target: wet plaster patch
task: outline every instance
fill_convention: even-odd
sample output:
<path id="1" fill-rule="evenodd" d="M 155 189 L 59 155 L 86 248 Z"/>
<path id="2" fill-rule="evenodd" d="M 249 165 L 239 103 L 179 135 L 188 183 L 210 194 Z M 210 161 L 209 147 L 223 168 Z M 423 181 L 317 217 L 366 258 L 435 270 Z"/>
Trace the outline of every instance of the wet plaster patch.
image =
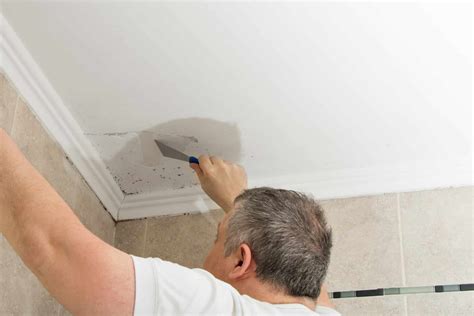
<path id="1" fill-rule="evenodd" d="M 143 134 L 134 134 L 130 133 L 119 135 L 88 135 L 106 162 L 107 167 L 122 190 L 126 194 L 136 194 L 160 190 L 173 189 L 181 189 L 194 186 L 199 184 L 194 171 L 190 168 L 186 162 L 163 157 L 157 146 L 152 142 L 153 138 L 148 137 L 143 137 Z M 172 139 L 181 138 L 185 141 L 189 139 L 178 136 L 162 135 L 153 135 L 160 139 Z M 203 151 L 195 146 L 184 145 L 182 149 L 184 151 L 190 147 L 190 152 Z M 126 151 L 122 148 L 124 141 L 128 144 Z M 190 144 L 197 144 L 190 141 Z"/>
<path id="2" fill-rule="evenodd" d="M 124 194 L 136 194 L 167 190 L 177 190 L 200 185 L 197 177 L 187 162 L 164 157 L 154 142 L 156 139 L 188 155 L 198 156 L 204 154 L 220 156 L 230 161 L 240 161 L 240 149 L 239 132 L 235 125 L 204 119 L 183 119 L 159 125 L 152 129 L 141 131 L 95 133 L 85 133 L 97 149 L 103 160 Z M 186 127 L 180 129 L 178 124 Z"/>

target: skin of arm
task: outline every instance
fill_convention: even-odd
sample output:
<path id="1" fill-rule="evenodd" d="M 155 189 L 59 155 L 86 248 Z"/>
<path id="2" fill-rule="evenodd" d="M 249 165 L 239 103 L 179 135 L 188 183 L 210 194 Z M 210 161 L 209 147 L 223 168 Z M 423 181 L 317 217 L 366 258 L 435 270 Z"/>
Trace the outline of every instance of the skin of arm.
<path id="1" fill-rule="evenodd" d="M 41 175 L 28 161 L 5 131 L 0 128 L 0 231 L 23 261 L 52 295 L 74 315 L 129 315 L 133 314 L 134 294 L 134 270 L 131 256 L 105 243 L 85 228 L 67 204 Z"/>

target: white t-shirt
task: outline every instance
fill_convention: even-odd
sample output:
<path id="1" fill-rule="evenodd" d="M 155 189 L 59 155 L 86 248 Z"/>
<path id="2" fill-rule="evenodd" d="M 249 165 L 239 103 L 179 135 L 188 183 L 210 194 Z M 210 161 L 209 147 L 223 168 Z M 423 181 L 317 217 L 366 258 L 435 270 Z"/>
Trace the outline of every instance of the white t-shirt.
<path id="1" fill-rule="evenodd" d="M 132 256 L 135 269 L 135 300 L 134 315 L 271 315 L 316 315 L 341 316 L 334 310 L 320 305 L 315 312 L 300 304 L 272 304 L 256 300 L 246 295 L 242 295 L 230 285 L 216 278 L 208 272 L 202 269 L 191 269 L 156 258 L 144 258 Z"/>

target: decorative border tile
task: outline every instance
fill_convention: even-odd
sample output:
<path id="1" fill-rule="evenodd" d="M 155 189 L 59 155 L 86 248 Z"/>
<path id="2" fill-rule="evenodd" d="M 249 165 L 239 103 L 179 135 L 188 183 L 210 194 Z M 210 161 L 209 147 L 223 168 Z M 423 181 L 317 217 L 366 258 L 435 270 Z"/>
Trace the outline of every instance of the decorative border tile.
<path id="1" fill-rule="evenodd" d="M 431 286 L 411 287 L 389 288 L 382 288 L 365 290 L 349 291 L 343 291 L 333 292 L 329 293 L 329 296 L 334 299 L 338 299 L 356 297 L 378 296 L 382 296 L 406 294 L 433 293 L 449 292 L 466 291 L 474 291 L 474 283 L 470 283 L 468 284 L 440 285 Z"/>

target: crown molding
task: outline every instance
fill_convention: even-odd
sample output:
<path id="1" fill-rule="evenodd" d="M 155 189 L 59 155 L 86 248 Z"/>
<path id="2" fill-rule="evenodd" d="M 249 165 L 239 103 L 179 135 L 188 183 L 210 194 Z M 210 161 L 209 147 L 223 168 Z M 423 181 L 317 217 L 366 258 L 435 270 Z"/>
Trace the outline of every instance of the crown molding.
<path id="1" fill-rule="evenodd" d="M 472 159 L 468 157 L 458 157 L 448 161 L 427 160 L 423 161 L 412 161 L 394 164 L 378 165 L 368 167 L 333 170 L 325 170 L 305 175 L 295 175 L 284 177 L 279 177 L 256 182 L 253 186 L 269 185 L 275 187 L 281 187 L 311 194 L 318 200 L 322 200 L 375 195 L 400 192 L 409 192 L 454 187 L 469 186 L 473 184 L 473 176 Z"/>
<path id="2" fill-rule="evenodd" d="M 473 175 L 472 160 L 468 157 L 445 161 L 418 161 L 401 164 L 383 165 L 353 169 L 323 170 L 309 174 L 260 179 L 249 179 L 249 187 L 268 186 L 295 190 L 311 194 L 318 200 L 374 195 L 399 192 L 408 192 L 443 188 L 468 186 L 473 184 Z M 148 217 L 189 213 L 197 213 L 219 208 L 215 203 L 210 200 L 200 188 L 196 187 L 181 190 L 167 191 L 126 196 L 119 212 L 119 220 L 127 220 Z"/>
<path id="3" fill-rule="evenodd" d="M 188 213 L 195 213 L 204 212 L 220 208 L 198 187 L 194 187 L 177 190 L 160 191 L 133 195 L 126 195 L 119 212 L 119 216 L 118 221 L 157 216 L 170 215 L 178 215 Z"/>
<path id="4" fill-rule="evenodd" d="M 16 34 L 2 14 L 0 12 L 0 67 L 13 83 L 46 129 L 57 141 L 88 183 L 114 219 L 118 219 L 118 211 L 124 196 L 122 192 L 103 162 L 96 150 L 84 134 L 82 130 L 66 106 Z"/>

